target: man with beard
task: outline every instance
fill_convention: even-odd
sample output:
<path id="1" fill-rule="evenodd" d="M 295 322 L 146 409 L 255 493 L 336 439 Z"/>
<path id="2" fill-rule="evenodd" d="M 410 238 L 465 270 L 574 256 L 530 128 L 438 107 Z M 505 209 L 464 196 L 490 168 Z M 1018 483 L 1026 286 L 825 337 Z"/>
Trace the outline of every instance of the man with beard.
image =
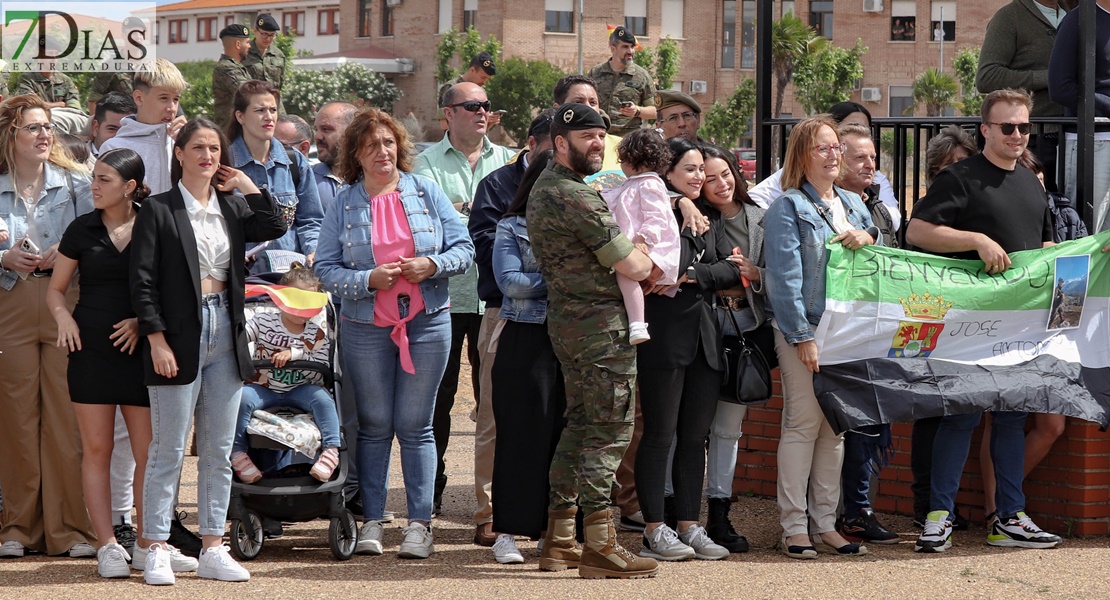
<path id="1" fill-rule="evenodd" d="M 589 77 L 595 81 L 602 110 L 608 114 L 612 123 L 608 133 L 621 137 L 638 128 L 645 122 L 656 119 L 655 97 L 656 91 L 653 79 L 646 69 L 633 63 L 633 55 L 636 45 L 636 38 L 625 27 L 617 27 L 609 37 L 610 59 L 594 67 L 589 73 Z"/>
<path id="2" fill-rule="evenodd" d="M 319 111 L 314 121 L 315 133 L 314 140 L 317 147 L 317 156 L 319 163 L 311 167 L 316 179 L 320 200 L 325 214 L 329 211 L 336 195 L 346 184 L 333 173 L 338 159 L 338 143 L 357 112 L 357 107 L 349 102 L 341 101 L 334 101 L 326 104 Z"/>
<path id="3" fill-rule="evenodd" d="M 241 84 L 253 79 L 242 63 L 250 47 L 250 33 L 248 27 L 233 23 L 224 28 L 219 35 L 224 50 L 214 68 L 212 78 L 212 90 L 214 103 L 213 120 L 222 128 L 226 127 L 232 117 L 232 103 L 236 92 Z"/>
<path id="4" fill-rule="evenodd" d="M 532 249 L 548 288 L 548 327 L 554 351 L 563 368 L 567 401 L 566 426 L 555 451 L 549 474 L 550 491 L 549 518 L 540 561 L 540 570 L 557 571 L 577 567 L 582 578 L 635 578 L 655 576 L 658 569 L 656 561 L 635 556 L 618 544 L 609 507 L 614 474 L 632 435 L 635 398 L 636 352 L 627 340 L 627 317 L 613 271 L 651 284 L 662 272 L 623 235 L 600 194 L 582 180 L 602 167 L 606 125 L 600 114 L 588 106 L 571 102 L 558 107 L 551 125 L 555 161 L 538 178 L 530 194 L 526 216 Z M 584 514 L 585 549 L 580 551 L 575 542 L 575 516 L 580 506 Z"/>

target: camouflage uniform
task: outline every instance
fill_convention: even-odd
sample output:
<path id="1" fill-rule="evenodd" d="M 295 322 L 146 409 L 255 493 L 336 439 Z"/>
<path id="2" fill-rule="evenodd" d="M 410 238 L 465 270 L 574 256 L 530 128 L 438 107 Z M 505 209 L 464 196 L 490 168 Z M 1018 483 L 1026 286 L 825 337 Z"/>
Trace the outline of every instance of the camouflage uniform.
<path id="1" fill-rule="evenodd" d="M 31 94 L 37 95 L 48 103 L 57 102 L 64 102 L 66 107 L 82 112 L 86 109 L 80 104 L 80 95 L 72 79 L 63 73 L 53 72 L 48 77 L 36 72 L 24 72 L 21 76 L 16 95 Z"/>
<path id="2" fill-rule="evenodd" d="M 225 127 L 232 117 L 234 96 L 240 85 L 252 79 L 249 72 L 241 63 L 237 62 L 230 57 L 222 54 L 214 68 L 212 80 L 212 87 L 214 103 L 214 110 L 213 119 L 220 127 Z"/>
<path id="3" fill-rule="evenodd" d="M 535 183 L 526 214 L 533 252 L 549 289 L 548 328 L 555 353 L 562 364 L 567 395 L 566 426 L 553 457 L 549 474 L 552 511 L 573 507 L 577 501 L 585 515 L 608 508 L 615 472 L 632 437 L 636 371 L 636 352 L 627 340 L 627 317 L 612 265 L 632 253 L 633 244 L 623 235 L 599 193 L 587 186 L 577 174 L 561 165 L 552 164 Z"/>
<path id="4" fill-rule="evenodd" d="M 613 135 L 623 136 L 641 127 L 643 120 L 639 117 L 628 117 L 620 114 L 621 101 L 630 101 L 640 107 L 655 106 L 655 84 L 650 74 L 642 67 L 633 63 L 617 74 L 613 70 L 608 60 L 590 70 L 589 77 L 595 81 L 599 98 L 600 108 L 610 116 L 612 124 L 608 132 Z"/>
<path id="5" fill-rule="evenodd" d="M 444 102 L 444 97 L 449 89 L 456 84 L 464 82 L 463 76 L 459 76 L 455 80 L 444 83 L 438 88 L 437 97 L 437 109 L 435 117 L 436 120 L 443 120 L 446 118 L 443 110 Z"/>
<path id="6" fill-rule="evenodd" d="M 286 58 L 282 51 L 272 43 L 263 56 L 254 42 L 251 46 L 246 57 L 242 63 L 249 73 L 250 79 L 266 81 L 271 83 L 281 90 L 286 72 Z M 278 106 L 279 114 L 285 114 L 285 110 L 279 93 Z"/>
<path id="7" fill-rule="evenodd" d="M 133 92 L 133 80 L 134 74 L 130 72 L 101 72 L 96 75 L 92 81 L 88 98 L 88 103 L 94 103 L 100 100 L 104 96 L 111 92 L 120 92 L 132 98 Z"/>

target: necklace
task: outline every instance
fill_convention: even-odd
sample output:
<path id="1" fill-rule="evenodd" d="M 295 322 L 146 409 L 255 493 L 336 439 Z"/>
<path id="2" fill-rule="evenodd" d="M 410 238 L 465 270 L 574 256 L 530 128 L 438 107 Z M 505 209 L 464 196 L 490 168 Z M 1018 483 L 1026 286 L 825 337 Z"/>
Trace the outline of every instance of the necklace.
<path id="1" fill-rule="evenodd" d="M 106 218 L 102 216 L 102 221 L 111 239 L 115 242 L 122 240 L 125 235 L 132 229 L 134 222 L 134 215 L 133 210 L 129 210 L 127 219 L 117 224 L 110 224 Z"/>
<path id="2" fill-rule="evenodd" d="M 729 215 L 725 215 L 722 211 L 722 217 L 728 220 L 734 219 L 736 217 L 742 212 L 742 208 L 734 202 L 731 206 L 736 206 L 736 211 Z"/>
<path id="3" fill-rule="evenodd" d="M 31 182 L 24 185 L 20 186 L 17 178 L 13 169 L 12 174 L 12 180 L 15 187 L 20 198 L 29 204 L 32 204 L 38 200 L 34 192 L 39 184 L 44 171 L 40 170 Z"/>

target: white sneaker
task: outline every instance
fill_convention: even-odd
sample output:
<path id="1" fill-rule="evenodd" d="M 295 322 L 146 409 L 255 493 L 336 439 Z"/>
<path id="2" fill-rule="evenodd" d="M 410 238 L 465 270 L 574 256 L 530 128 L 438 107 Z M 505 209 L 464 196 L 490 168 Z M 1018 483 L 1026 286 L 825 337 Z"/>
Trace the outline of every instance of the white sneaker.
<path id="1" fill-rule="evenodd" d="M 174 585 L 176 577 L 171 566 L 170 550 L 159 543 L 144 550 L 145 559 L 142 563 L 144 570 L 143 576 L 146 583 L 150 585 Z M 139 548 L 136 546 L 136 557 L 139 557 Z M 133 564 L 140 562 L 134 558 Z"/>
<path id="2" fill-rule="evenodd" d="M 679 538 L 675 531 L 663 523 L 653 530 L 650 534 L 645 532 L 642 541 L 642 548 L 638 556 L 666 561 L 681 561 L 695 558 L 696 554 L 694 549 L 684 544 Z"/>
<path id="3" fill-rule="evenodd" d="M 164 543 L 170 565 L 173 572 L 189 572 L 196 571 L 198 567 L 198 560 L 182 553 L 174 546 Z M 132 558 L 132 568 L 140 571 L 144 570 L 147 560 L 149 549 L 136 545 L 134 551 Z"/>
<path id="4" fill-rule="evenodd" d="M 67 553 L 70 558 L 91 558 L 98 557 L 97 550 L 87 543 L 82 542 L 74 545 Z"/>
<path id="5" fill-rule="evenodd" d="M 22 558 L 25 554 L 25 548 L 21 543 L 14 541 L 7 541 L 0 544 L 0 557 L 7 558 Z"/>
<path id="6" fill-rule="evenodd" d="M 98 562 L 98 573 L 100 577 L 107 578 L 125 578 L 129 577 L 131 569 L 127 561 L 128 557 L 125 549 L 119 543 L 109 543 L 97 550 L 96 554 Z"/>
<path id="7" fill-rule="evenodd" d="M 524 563 L 524 558 L 516 544 L 514 537 L 510 534 L 499 534 L 492 548 L 494 555 L 496 561 L 501 564 L 517 564 Z"/>
<path id="8" fill-rule="evenodd" d="M 648 325 L 644 322 L 631 322 L 629 326 L 629 338 L 630 344 L 635 345 L 642 343 L 651 339 L 648 330 Z"/>
<path id="9" fill-rule="evenodd" d="M 355 554 L 376 555 L 381 555 L 383 552 L 382 542 L 383 534 L 383 527 L 381 521 L 367 521 L 363 525 L 359 533 L 355 549 Z"/>
<path id="10" fill-rule="evenodd" d="M 398 558 L 416 558 L 423 559 L 428 558 L 434 551 L 433 538 L 431 528 L 416 522 L 413 522 L 401 530 L 404 535 L 398 554 Z"/>
<path id="11" fill-rule="evenodd" d="M 679 533 L 679 537 L 680 541 L 693 549 L 695 553 L 695 558 L 702 560 L 720 560 L 729 556 L 729 550 L 713 542 L 709 537 L 704 527 L 694 523 L 684 532 Z"/>
<path id="12" fill-rule="evenodd" d="M 229 582 L 245 582 L 250 580 L 250 573 L 232 558 L 230 554 L 230 547 L 226 544 L 220 545 L 202 550 L 197 571 L 197 577 Z"/>

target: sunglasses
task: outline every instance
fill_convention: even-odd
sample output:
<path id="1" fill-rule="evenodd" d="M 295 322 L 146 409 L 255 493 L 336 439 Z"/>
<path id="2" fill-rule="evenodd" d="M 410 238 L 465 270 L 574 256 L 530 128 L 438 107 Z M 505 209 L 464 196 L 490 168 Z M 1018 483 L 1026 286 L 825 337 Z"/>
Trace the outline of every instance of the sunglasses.
<path id="1" fill-rule="evenodd" d="M 1012 135 L 1016 129 L 1021 135 L 1029 135 L 1031 128 L 1031 123 L 1027 122 L 1023 123 L 1002 123 L 988 122 L 987 125 L 997 125 L 1003 135 Z"/>
<path id="2" fill-rule="evenodd" d="M 491 102 L 487 100 L 488 101 L 468 101 L 449 105 L 448 108 L 456 108 L 461 107 L 467 111 L 476 113 L 480 110 L 484 110 L 489 113 L 491 109 Z"/>

